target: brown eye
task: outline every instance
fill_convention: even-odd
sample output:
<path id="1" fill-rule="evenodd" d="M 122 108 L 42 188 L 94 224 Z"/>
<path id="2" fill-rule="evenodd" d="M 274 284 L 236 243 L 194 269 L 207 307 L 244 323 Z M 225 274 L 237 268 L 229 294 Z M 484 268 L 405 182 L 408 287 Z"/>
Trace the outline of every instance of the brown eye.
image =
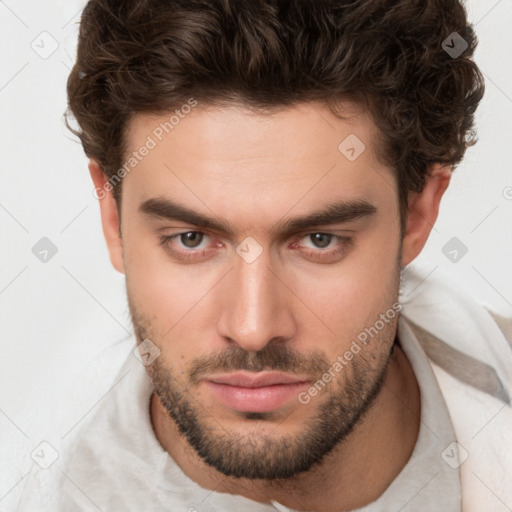
<path id="1" fill-rule="evenodd" d="M 200 245 L 204 238 L 204 234 L 199 232 L 188 232 L 180 234 L 180 240 L 183 245 L 188 248 L 196 248 Z"/>

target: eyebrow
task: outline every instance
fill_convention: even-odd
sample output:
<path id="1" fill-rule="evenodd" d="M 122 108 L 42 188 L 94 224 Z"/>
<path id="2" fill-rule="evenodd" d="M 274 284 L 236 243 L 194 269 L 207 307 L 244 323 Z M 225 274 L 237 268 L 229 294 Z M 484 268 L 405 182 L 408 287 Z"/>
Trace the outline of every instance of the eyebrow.
<path id="1" fill-rule="evenodd" d="M 278 222 L 272 229 L 271 233 L 277 233 L 283 236 L 288 236 L 294 233 L 320 225 L 330 225 L 368 218 L 377 213 L 377 208 L 365 199 L 354 199 L 356 200 L 334 202 L 326 205 L 318 210 L 304 215 Z M 230 235 L 234 235 L 234 230 L 229 223 L 200 213 L 167 198 L 159 197 L 146 200 L 139 207 L 139 211 L 146 216 L 155 218 L 182 221 L 200 228 L 222 232 Z"/>

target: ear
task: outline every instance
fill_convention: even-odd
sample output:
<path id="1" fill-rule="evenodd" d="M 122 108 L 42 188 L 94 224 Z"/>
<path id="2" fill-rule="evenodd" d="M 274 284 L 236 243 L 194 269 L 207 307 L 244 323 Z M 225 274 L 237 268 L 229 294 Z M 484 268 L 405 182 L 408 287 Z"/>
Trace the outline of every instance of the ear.
<path id="1" fill-rule="evenodd" d="M 99 199 L 101 217 L 103 230 L 112 265 L 119 272 L 124 274 L 124 263 L 122 241 L 120 233 L 119 218 L 117 205 L 112 192 L 112 186 L 108 181 L 103 171 L 96 161 L 91 159 L 89 165 L 89 171 L 95 187 L 95 196 Z"/>
<path id="2" fill-rule="evenodd" d="M 441 199 L 450 182 L 451 174 L 451 168 L 440 164 L 435 164 L 432 168 L 426 180 L 424 188 L 421 192 L 410 192 L 408 200 L 408 211 L 405 234 L 403 241 L 402 252 L 402 266 L 406 266 L 416 258 L 424 247 L 437 218 Z"/>

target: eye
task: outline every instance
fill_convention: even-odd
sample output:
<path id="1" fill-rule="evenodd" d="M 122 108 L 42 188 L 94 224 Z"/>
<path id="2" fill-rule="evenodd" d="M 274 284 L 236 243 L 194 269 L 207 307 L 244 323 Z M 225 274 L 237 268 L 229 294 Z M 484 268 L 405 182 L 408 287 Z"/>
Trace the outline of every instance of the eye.
<path id="1" fill-rule="evenodd" d="M 195 249 L 199 247 L 204 238 L 204 233 L 193 231 L 189 232 L 179 234 L 179 239 L 183 246 L 191 249 Z"/>
<path id="2" fill-rule="evenodd" d="M 308 235 L 308 236 L 313 245 L 317 248 L 324 249 L 328 247 L 332 240 L 334 235 L 323 233 L 315 233 Z"/>
<path id="3" fill-rule="evenodd" d="M 303 236 L 296 242 L 291 245 L 295 249 L 299 249 L 300 253 L 307 259 L 321 263 L 334 263 L 339 261 L 344 258 L 354 242 L 352 237 L 342 236 L 328 233 L 316 232 Z"/>
<path id="4" fill-rule="evenodd" d="M 216 250 L 222 247 L 222 242 L 216 241 L 211 242 L 209 234 L 197 231 L 189 231 L 170 235 L 165 235 L 160 238 L 160 244 L 171 257 L 178 261 L 185 263 L 201 262 L 206 260 L 213 255 Z"/>
<path id="5" fill-rule="evenodd" d="M 223 242 L 205 233 L 198 231 L 188 231 L 170 235 L 161 236 L 160 244 L 170 256 L 178 261 L 191 263 L 205 261 L 215 255 L 218 250 L 225 247 Z M 297 250 L 300 255 L 312 261 L 320 263 L 334 263 L 343 259 L 353 244 L 353 238 L 329 233 L 315 232 L 300 236 L 292 243 L 290 247 Z"/>

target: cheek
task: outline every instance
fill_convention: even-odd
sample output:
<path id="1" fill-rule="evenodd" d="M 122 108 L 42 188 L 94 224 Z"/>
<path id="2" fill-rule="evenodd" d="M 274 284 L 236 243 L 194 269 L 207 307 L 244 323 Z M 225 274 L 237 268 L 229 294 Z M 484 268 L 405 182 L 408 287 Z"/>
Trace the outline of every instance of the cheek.
<path id="1" fill-rule="evenodd" d="M 399 285 L 399 237 L 394 233 L 389 233 L 379 233 L 374 237 L 368 237 L 366 241 L 360 244 L 352 254 L 338 265 L 331 267 L 318 267 L 309 271 L 304 270 L 295 272 L 294 279 L 298 294 L 315 314 L 316 318 L 311 315 L 300 320 L 308 333 L 308 340 L 317 340 L 321 332 L 329 333 L 327 329 L 317 330 L 321 327 L 318 317 L 330 330 L 330 352 L 338 351 L 356 337 L 361 331 L 370 326 L 397 301 Z"/>
<path id="2" fill-rule="evenodd" d="M 188 361 L 208 350 L 208 341 L 214 339 L 215 324 L 217 316 L 212 304 L 215 294 L 215 284 L 219 277 L 219 269 L 212 268 L 200 271 L 195 265 L 181 266 L 171 263 L 163 249 L 152 240 L 148 240 L 145 245 L 140 238 L 136 247 L 127 243 L 125 248 L 126 254 L 125 263 L 127 290 L 130 302 L 137 315 L 134 320 L 142 322 L 160 349 L 164 365 L 180 368 Z"/>
<path id="3" fill-rule="evenodd" d="M 191 272 L 184 271 L 181 267 L 171 264 L 165 251 L 159 244 L 158 236 L 134 222 L 130 223 L 127 219 L 126 225 L 130 227 L 124 234 L 124 254 L 126 277 L 130 291 L 136 299 L 140 307 L 144 307 L 147 312 L 158 319 L 169 317 L 169 321 L 179 314 L 193 297 L 196 288 L 191 280 Z"/>

